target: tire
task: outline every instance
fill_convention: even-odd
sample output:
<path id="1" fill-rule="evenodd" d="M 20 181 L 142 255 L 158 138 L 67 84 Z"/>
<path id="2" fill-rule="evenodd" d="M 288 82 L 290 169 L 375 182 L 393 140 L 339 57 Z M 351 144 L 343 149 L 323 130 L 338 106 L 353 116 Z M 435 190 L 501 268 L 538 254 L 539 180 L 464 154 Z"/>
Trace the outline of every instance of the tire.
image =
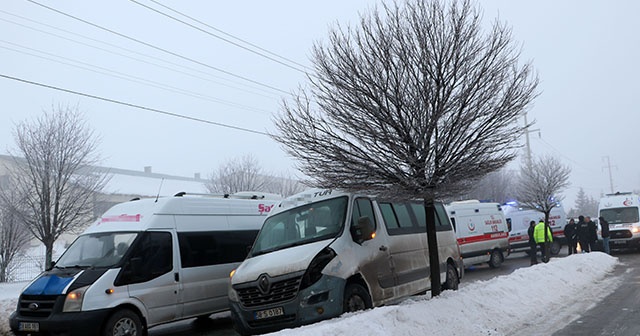
<path id="1" fill-rule="evenodd" d="M 491 253 L 489 262 L 488 263 L 491 268 L 497 268 L 501 266 L 504 260 L 504 258 L 500 250 L 493 250 Z"/>
<path id="2" fill-rule="evenodd" d="M 459 283 L 459 279 L 457 271 L 453 265 L 449 263 L 447 263 L 447 267 L 446 278 L 445 283 L 441 286 L 445 290 L 457 290 L 458 288 Z"/>
<path id="3" fill-rule="evenodd" d="M 559 254 L 562 246 L 559 241 L 553 241 L 551 242 L 550 251 L 551 255 L 555 255 L 554 256 Z"/>
<path id="4" fill-rule="evenodd" d="M 136 313 L 129 309 L 121 309 L 112 314 L 105 324 L 103 332 L 103 336 L 140 336 L 144 335 L 142 323 L 140 317 Z"/>
<path id="5" fill-rule="evenodd" d="M 372 308 L 372 302 L 371 297 L 368 292 L 364 287 L 359 284 L 355 283 L 351 283 L 346 286 L 344 294 L 343 305 L 343 313 L 349 312 L 353 312 Z"/>

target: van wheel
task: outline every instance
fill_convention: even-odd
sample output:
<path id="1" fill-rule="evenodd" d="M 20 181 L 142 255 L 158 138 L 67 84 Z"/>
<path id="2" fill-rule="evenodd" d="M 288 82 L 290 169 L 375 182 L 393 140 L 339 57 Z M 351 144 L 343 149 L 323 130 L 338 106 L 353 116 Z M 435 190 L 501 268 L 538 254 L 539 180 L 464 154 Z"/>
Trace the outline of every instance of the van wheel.
<path id="1" fill-rule="evenodd" d="M 443 287 L 444 290 L 458 290 L 459 280 L 458 274 L 455 268 L 452 264 L 448 263 L 447 266 L 446 280 L 442 287 Z"/>
<path id="2" fill-rule="evenodd" d="M 353 312 L 367 309 L 372 308 L 372 302 L 371 298 L 369 294 L 365 288 L 359 284 L 355 283 L 351 283 L 346 286 L 344 295 L 343 306 L 343 312 Z"/>
<path id="3" fill-rule="evenodd" d="M 496 268 L 501 266 L 503 262 L 503 257 L 502 253 L 498 250 L 493 250 L 491 253 L 489 262 L 488 263 L 491 268 Z"/>
<path id="4" fill-rule="evenodd" d="M 561 245 L 560 242 L 556 241 L 552 241 L 554 242 L 551 242 L 550 251 L 551 255 L 558 255 L 561 249 Z"/>
<path id="5" fill-rule="evenodd" d="M 115 312 L 107 321 L 105 325 L 103 335 L 108 336 L 143 336 L 142 324 L 139 316 L 129 309 L 122 309 Z"/>

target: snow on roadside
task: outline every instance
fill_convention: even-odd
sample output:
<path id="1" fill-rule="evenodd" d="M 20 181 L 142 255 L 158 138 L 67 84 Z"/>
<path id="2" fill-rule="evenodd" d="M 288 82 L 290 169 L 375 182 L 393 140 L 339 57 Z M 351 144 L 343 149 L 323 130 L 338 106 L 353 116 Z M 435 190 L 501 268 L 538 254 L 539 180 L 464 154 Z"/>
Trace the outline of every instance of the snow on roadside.
<path id="1" fill-rule="evenodd" d="M 478 281 L 467 284 L 457 291 L 446 291 L 436 298 L 425 296 L 413 297 L 398 305 L 382 307 L 363 312 L 346 314 L 337 318 L 298 328 L 285 330 L 272 334 L 301 336 L 316 335 L 353 336 L 396 335 L 415 335 L 434 334 L 445 336 L 470 335 L 498 336 L 503 335 L 549 335 L 579 317 L 580 313 L 590 308 L 620 285 L 621 279 L 611 276 L 612 269 L 619 263 L 617 258 L 598 252 L 594 252 L 551 259 L 550 263 L 520 268 L 510 274 L 483 281 Z M 18 296 L 27 282 L 0 284 L 0 335 L 11 335 L 8 324 L 9 315 L 15 310 Z"/>

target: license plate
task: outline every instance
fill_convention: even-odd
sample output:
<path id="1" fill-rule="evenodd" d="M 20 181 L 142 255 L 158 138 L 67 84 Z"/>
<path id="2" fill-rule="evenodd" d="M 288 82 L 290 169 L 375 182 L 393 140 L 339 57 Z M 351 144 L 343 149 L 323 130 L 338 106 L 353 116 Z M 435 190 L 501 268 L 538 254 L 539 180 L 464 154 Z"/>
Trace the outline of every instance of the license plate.
<path id="1" fill-rule="evenodd" d="M 627 244 L 626 243 L 626 241 L 613 241 L 614 244 L 623 245 Z"/>
<path id="2" fill-rule="evenodd" d="M 39 323 L 37 322 L 20 322 L 19 325 L 19 330 L 21 331 L 38 332 L 39 330 Z"/>
<path id="3" fill-rule="evenodd" d="M 284 312 L 282 307 L 275 307 L 277 308 L 268 309 L 254 312 L 254 317 L 256 320 L 259 319 L 264 319 L 279 316 L 284 315 Z"/>

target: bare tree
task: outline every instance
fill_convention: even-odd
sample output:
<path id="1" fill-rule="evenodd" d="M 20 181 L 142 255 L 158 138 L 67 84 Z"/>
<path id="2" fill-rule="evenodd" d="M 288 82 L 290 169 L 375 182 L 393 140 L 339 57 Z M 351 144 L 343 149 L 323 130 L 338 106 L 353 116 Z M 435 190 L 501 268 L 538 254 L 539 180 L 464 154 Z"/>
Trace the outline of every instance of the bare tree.
<path id="1" fill-rule="evenodd" d="M 281 195 L 284 197 L 290 196 L 298 193 L 304 191 L 307 187 L 301 180 L 296 178 L 289 174 L 284 173 L 277 176 L 273 177 L 272 189 L 269 191 Z"/>
<path id="2" fill-rule="evenodd" d="M 461 199 L 470 199 L 489 200 L 494 202 L 503 203 L 513 200 L 516 196 L 516 191 L 514 187 L 516 180 L 516 175 L 514 171 L 505 169 L 501 169 L 488 174 L 474 185 L 470 192 L 458 198 Z"/>
<path id="3" fill-rule="evenodd" d="M 515 157 L 516 142 L 527 126 L 518 125 L 517 120 L 535 98 L 538 81 L 529 63 L 520 66 L 518 60 L 520 55 L 512 40 L 510 29 L 496 20 L 489 32 L 482 31 L 481 12 L 468 1 L 409 0 L 384 6 L 382 12 L 375 9 L 361 17 L 359 26 L 343 28 L 339 24 L 331 30 L 327 44 L 317 43 L 311 52 L 316 74 L 309 77 L 310 89 L 301 88 L 293 100 L 283 102 L 283 113 L 274 118 L 280 134 L 272 136 L 283 145 L 288 153 L 299 160 L 301 172 L 310 177 L 312 184 L 323 187 L 362 191 L 397 198 L 422 198 L 426 211 L 432 296 L 440 293 L 439 268 L 433 203 L 435 199 L 464 193 L 476 181 L 489 173 L 502 167 Z"/>
<path id="4" fill-rule="evenodd" d="M 558 206 L 563 199 L 563 197 L 560 193 L 569 186 L 569 178 L 571 170 L 568 166 L 564 165 L 556 158 L 552 156 L 544 156 L 533 160 L 533 165 L 523 165 L 520 170 L 520 176 L 518 184 L 518 203 L 521 207 L 540 211 L 544 214 L 545 224 L 548 228 L 549 222 L 549 215 L 552 209 Z M 545 231 L 545 242 L 550 241 L 546 229 Z"/>
<path id="5" fill-rule="evenodd" d="M 19 155 L 12 154 L 14 164 L 8 168 L 16 193 L 24 196 L 24 209 L 18 213 L 20 220 L 24 221 L 33 235 L 45 245 L 45 259 L 47 269 L 51 266 L 54 242 L 64 233 L 76 228 L 92 219 L 93 200 L 96 193 L 102 190 L 108 179 L 106 175 L 94 171 L 93 166 L 99 161 L 96 153 L 98 141 L 93 131 L 89 129 L 77 107 L 68 107 L 58 106 L 49 112 L 45 111 L 42 116 L 31 121 L 25 121 L 16 125 L 14 135 Z"/>
<path id="6" fill-rule="evenodd" d="M 258 191 L 271 192 L 272 185 L 272 180 L 264 173 L 262 168 L 257 159 L 253 155 L 245 155 L 240 158 L 233 159 L 221 164 L 219 168 L 211 174 L 210 178 L 206 185 L 208 192 L 229 194 L 244 191 Z"/>
<path id="7" fill-rule="evenodd" d="M 3 187 L 0 192 L 4 194 L 0 199 L 0 282 L 4 282 L 9 281 L 12 271 L 9 267 L 14 259 L 24 248 L 32 236 L 24 224 L 19 217 L 19 208 L 23 203 L 21 197 L 14 192 L 13 188 Z"/>

